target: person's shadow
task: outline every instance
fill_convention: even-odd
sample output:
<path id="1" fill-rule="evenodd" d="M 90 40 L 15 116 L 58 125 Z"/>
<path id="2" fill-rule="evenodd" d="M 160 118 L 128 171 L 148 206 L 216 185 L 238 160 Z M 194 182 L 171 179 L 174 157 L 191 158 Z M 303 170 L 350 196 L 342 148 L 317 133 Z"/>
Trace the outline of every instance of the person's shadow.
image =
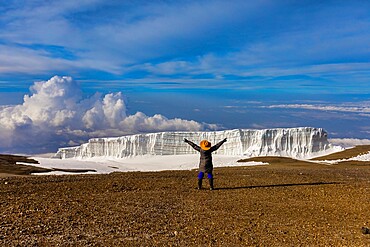
<path id="1" fill-rule="evenodd" d="M 340 182 L 314 182 L 310 183 L 296 183 L 282 184 L 264 185 L 255 185 L 249 186 L 231 187 L 223 187 L 213 189 L 215 190 L 229 190 L 246 189 L 261 188 L 280 187 L 300 186 L 310 186 L 325 185 L 336 184 L 340 184 Z"/>

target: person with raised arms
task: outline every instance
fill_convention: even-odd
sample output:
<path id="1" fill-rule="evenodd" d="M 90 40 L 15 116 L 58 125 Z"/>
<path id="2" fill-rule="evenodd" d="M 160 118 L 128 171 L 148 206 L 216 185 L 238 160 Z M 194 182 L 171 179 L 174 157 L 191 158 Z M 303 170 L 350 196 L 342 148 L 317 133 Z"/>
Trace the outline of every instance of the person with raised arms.
<path id="1" fill-rule="evenodd" d="M 212 171 L 213 173 L 212 151 L 213 152 L 220 148 L 222 144 L 226 142 L 227 140 L 226 138 L 221 141 L 212 147 L 212 143 L 206 140 L 202 140 L 200 143 L 200 146 L 184 138 L 184 142 L 188 144 L 194 148 L 194 149 L 200 153 L 199 173 L 198 176 L 198 190 L 202 189 L 202 182 L 204 175 L 204 173 L 207 173 L 208 181 L 209 179 L 210 190 L 214 190 L 213 180 L 213 176 Z"/>

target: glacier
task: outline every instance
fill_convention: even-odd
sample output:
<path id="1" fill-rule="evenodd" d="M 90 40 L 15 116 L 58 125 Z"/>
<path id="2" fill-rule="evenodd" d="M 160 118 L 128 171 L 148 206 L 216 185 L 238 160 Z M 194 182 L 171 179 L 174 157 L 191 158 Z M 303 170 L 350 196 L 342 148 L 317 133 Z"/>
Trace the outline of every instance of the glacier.
<path id="1" fill-rule="evenodd" d="M 302 159 L 314 157 L 341 150 L 341 148 L 330 143 L 327 138 L 327 133 L 323 128 L 303 127 L 298 128 L 282 128 L 255 130 L 253 129 L 238 129 L 207 132 L 166 132 L 139 134 L 108 138 L 94 138 L 79 146 L 59 148 L 53 158 L 66 159 L 72 158 L 79 159 L 84 159 L 97 157 L 118 158 L 122 158 L 149 155 L 178 155 L 193 154 L 198 153 L 182 140 L 185 138 L 197 143 L 204 139 L 210 141 L 213 145 L 227 137 L 227 142 L 215 153 L 223 155 L 253 157 L 260 156 L 280 156 L 298 158 Z"/>

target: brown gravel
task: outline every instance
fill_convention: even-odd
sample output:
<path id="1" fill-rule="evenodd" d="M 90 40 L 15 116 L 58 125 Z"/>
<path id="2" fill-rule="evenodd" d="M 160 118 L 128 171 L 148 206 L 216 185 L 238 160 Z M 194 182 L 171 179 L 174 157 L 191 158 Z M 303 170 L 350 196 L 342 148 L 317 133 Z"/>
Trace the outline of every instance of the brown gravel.
<path id="1" fill-rule="evenodd" d="M 332 166 L 312 164 L 299 164 L 280 162 L 279 164 L 264 166 L 215 169 L 215 186 L 217 190 L 196 190 L 196 171 L 135 172 L 103 175 L 30 176 L 0 178 L 0 246 L 6 246 L 370 246 L 370 234 L 364 234 L 364 228 L 370 227 L 370 166 L 345 164 Z M 205 187 L 209 184 L 204 181 Z"/>
<path id="2" fill-rule="evenodd" d="M 334 153 L 324 156 L 318 157 L 311 160 L 331 160 L 346 159 L 354 157 L 368 153 L 370 150 L 370 145 L 360 145 L 355 147 L 343 150 L 344 151 Z"/>

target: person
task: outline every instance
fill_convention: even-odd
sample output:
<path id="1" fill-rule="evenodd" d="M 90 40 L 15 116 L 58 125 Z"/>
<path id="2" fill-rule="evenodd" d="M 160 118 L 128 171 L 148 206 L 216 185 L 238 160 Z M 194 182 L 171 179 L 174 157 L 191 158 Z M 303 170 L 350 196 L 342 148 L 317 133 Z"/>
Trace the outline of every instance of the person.
<path id="1" fill-rule="evenodd" d="M 200 152 L 199 174 L 198 175 L 198 189 L 202 189 L 202 182 L 204 175 L 204 173 L 207 173 L 208 181 L 209 179 L 210 190 L 214 190 L 213 180 L 213 176 L 212 171 L 213 173 L 212 152 L 213 152 L 220 148 L 222 144 L 226 142 L 227 140 L 226 138 L 221 141 L 212 147 L 212 143 L 206 140 L 202 140 L 200 143 L 200 146 L 184 138 L 184 142 L 188 144 L 193 147 L 196 151 Z"/>

